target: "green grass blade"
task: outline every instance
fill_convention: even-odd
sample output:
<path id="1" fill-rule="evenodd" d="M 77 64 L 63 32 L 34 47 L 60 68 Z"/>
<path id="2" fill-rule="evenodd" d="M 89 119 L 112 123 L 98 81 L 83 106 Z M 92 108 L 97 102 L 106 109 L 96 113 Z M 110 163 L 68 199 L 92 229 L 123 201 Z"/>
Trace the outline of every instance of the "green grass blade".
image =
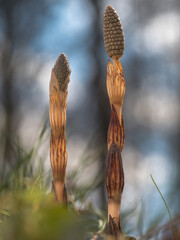
<path id="1" fill-rule="evenodd" d="M 161 197 L 165 205 L 168 212 L 169 216 L 172 226 L 173 233 L 174 237 L 175 240 L 177 240 L 176 235 L 175 227 L 174 226 L 170 211 L 168 206 L 165 200 L 165 199 L 162 194 L 156 183 L 151 174 L 150 175 L 150 176 L 153 182 Z"/>

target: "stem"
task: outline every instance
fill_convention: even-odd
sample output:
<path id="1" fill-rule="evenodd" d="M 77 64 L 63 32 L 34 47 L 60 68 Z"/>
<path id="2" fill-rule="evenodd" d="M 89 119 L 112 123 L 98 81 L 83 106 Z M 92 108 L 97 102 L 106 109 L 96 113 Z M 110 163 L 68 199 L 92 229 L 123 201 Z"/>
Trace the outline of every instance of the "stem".
<path id="1" fill-rule="evenodd" d="M 53 182 L 54 188 L 56 195 L 57 201 L 61 203 L 65 202 L 64 201 L 64 189 L 65 185 L 63 181 L 54 180 Z"/>
<path id="2" fill-rule="evenodd" d="M 122 125 L 122 106 L 119 104 L 113 104 L 117 113 L 119 120 L 120 125 Z"/>
<path id="3" fill-rule="evenodd" d="M 121 205 L 120 202 L 114 201 L 113 199 L 109 199 L 108 202 L 108 220 L 109 222 L 109 217 L 110 215 L 113 219 L 114 217 L 114 221 L 117 225 L 118 227 L 119 223 L 119 219 L 120 205 Z"/>
<path id="4" fill-rule="evenodd" d="M 66 168 L 67 162 L 66 139 L 65 133 L 66 123 L 66 119 L 67 97 L 67 85 L 69 81 L 70 74 L 69 65 L 67 58 L 65 54 L 61 54 L 59 58 L 58 58 L 52 71 L 49 89 L 49 101 L 50 105 L 49 110 L 49 114 L 51 129 L 50 152 L 50 159 L 53 175 L 53 189 L 56 196 L 57 201 L 62 204 L 66 205 L 67 201 L 66 191 L 64 182 L 65 178 Z M 59 72 L 65 72 L 69 72 L 67 77 L 62 74 L 59 75 Z"/>

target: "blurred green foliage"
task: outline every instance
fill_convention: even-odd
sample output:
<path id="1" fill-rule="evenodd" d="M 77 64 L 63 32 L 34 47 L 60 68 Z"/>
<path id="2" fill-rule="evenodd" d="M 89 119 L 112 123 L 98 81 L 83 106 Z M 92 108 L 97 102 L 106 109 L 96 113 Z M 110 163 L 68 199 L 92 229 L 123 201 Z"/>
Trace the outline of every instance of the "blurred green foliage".
<path id="1" fill-rule="evenodd" d="M 14 145 L 17 159 L 13 168 L 5 168 L 8 170 L 1 173 L 0 180 L 0 240 L 37 240 L 41 239 L 46 240 L 59 240 L 75 240 L 92 239 L 94 235 L 97 237 L 93 239 L 104 239 L 107 225 L 107 209 L 100 210 L 96 208 L 87 200 L 94 190 L 98 189 L 103 180 L 103 176 L 99 174 L 87 184 L 83 182 L 81 185 L 76 184 L 81 172 L 92 164 L 94 158 L 97 158 L 98 154 L 86 151 L 82 158 L 78 167 L 73 169 L 67 177 L 68 203 L 68 209 L 56 203 L 54 196 L 51 192 L 51 170 L 45 171 L 43 162 L 41 158 L 38 154 L 38 149 L 44 144 L 44 140 L 49 139 L 49 134 L 47 124 L 42 124 L 42 127 L 32 148 L 26 151 L 20 143 Z M 139 236 L 139 239 L 155 239 L 159 236 L 159 232 L 168 231 L 171 237 L 171 226 L 166 224 L 164 228 L 159 226 L 164 216 L 157 214 L 157 217 L 148 228 L 147 233 L 143 233 L 144 215 L 143 203 L 137 203 L 133 208 L 121 213 L 121 226 L 125 233 L 129 235 L 135 234 Z M 179 226 L 179 218 L 177 218 L 177 223 Z"/>
<path id="2" fill-rule="evenodd" d="M 95 185 L 93 182 L 88 186 L 84 186 L 78 187 L 74 185 L 69 189 L 69 196 L 68 209 L 56 203 L 54 196 L 51 192 L 51 171 L 45 172 L 41 158 L 37 154 L 39 148 L 43 143 L 43 139 L 47 137 L 49 134 L 44 124 L 33 146 L 30 150 L 25 150 L 19 143 L 14 144 L 14 147 L 17 157 L 15 165 L 11 169 L 6 167 L 7 171 L 1 174 L 0 191 L 0 239 L 7 240 L 24 240 L 49 239 L 53 240 L 60 239 L 90 239 L 97 232 L 104 230 L 106 223 L 103 219 L 103 215 L 100 211 L 96 211 L 91 204 L 87 204 L 86 209 L 76 208 L 76 201 L 82 206 L 88 193 L 98 186 L 99 179 Z M 75 179 L 77 176 L 77 170 L 70 176 Z"/>

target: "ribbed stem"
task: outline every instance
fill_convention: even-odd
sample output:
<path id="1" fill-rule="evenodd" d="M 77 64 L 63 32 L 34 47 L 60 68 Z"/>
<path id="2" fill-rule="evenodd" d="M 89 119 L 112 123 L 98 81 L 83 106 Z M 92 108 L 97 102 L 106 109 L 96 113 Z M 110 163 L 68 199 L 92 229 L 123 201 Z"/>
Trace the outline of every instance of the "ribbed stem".
<path id="1" fill-rule="evenodd" d="M 108 145 L 108 163 L 106 179 L 106 183 L 108 194 L 108 234 L 114 236 L 118 236 L 122 234 L 120 223 L 120 216 L 119 218 L 123 186 L 124 188 L 124 176 L 122 160 L 121 155 L 124 145 L 125 138 L 124 129 L 122 110 L 123 103 L 125 92 L 125 83 L 122 66 L 118 58 L 113 56 L 113 65 L 109 60 L 107 67 L 107 89 L 110 102 L 111 106 L 111 118 L 108 131 L 108 135 L 107 139 Z"/>
<path id="2" fill-rule="evenodd" d="M 57 201 L 61 203 L 63 203 L 64 195 L 64 188 L 65 186 L 64 181 L 62 181 L 54 180 L 53 182 L 54 188 L 56 195 Z"/>
<path id="3" fill-rule="evenodd" d="M 50 153 L 50 158 L 53 175 L 53 190 L 56 196 L 58 202 L 66 204 L 67 200 L 65 184 L 65 177 L 67 161 L 66 140 L 65 132 L 66 124 L 66 119 L 67 97 L 67 90 L 68 84 L 70 80 L 70 73 L 71 73 L 68 60 L 65 54 L 61 54 L 57 60 L 53 69 L 52 70 L 50 83 L 49 90 L 49 100 L 50 106 L 49 111 L 49 115 L 51 127 Z"/>

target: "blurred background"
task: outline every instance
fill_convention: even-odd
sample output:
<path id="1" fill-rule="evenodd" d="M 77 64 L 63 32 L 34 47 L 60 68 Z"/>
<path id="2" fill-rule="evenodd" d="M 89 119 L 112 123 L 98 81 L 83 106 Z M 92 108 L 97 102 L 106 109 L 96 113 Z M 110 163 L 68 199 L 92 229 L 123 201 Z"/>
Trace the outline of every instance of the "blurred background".
<path id="1" fill-rule="evenodd" d="M 167 202 L 173 218 L 177 218 L 180 213 L 179 203 L 180 191 L 180 180 L 179 176 L 180 168 L 180 67 L 180 0 L 153 0 L 149 1 L 137 0 L 123 0 L 119 1 L 111 0 L 100 1 L 94 0 L 30 0 L 0 0 L 0 160 L 1 184 L 6 174 L 13 171 L 19 157 L 17 149 L 21 148 L 25 151 L 32 149 L 41 131 L 46 133 L 36 152 L 38 157 L 34 159 L 34 166 L 41 162 L 51 180 L 51 170 L 49 156 L 50 127 L 48 114 L 49 102 L 49 82 L 52 68 L 57 58 L 62 52 L 66 53 L 72 70 L 68 93 L 67 122 L 67 148 L 68 152 L 67 179 L 67 188 L 71 189 L 70 193 L 73 197 L 73 190 L 77 185 L 81 190 L 86 184 L 90 192 L 83 202 L 76 202 L 84 206 L 88 201 L 96 208 L 102 211 L 106 209 L 106 192 L 105 183 L 107 147 L 106 143 L 108 124 L 110 120 L 110 109 L 106 87 L 106 67 L 108 59 L 103 40 L 103 15 L 105 8 L 108 4 L 112 5 L 119 15 L 124 29 L 125 37 L 125 51 L 121 61 L 126 82 L 126 91 L 123 109 L 126 136 L 124 149 L 122 154 L 125 177 L 125 185 L 121 211 L 123 216 L 129 211 L 133 213 L 125 227 L 127 231 L 143 235 L 150 226 L 158 220 L 161 226 L 169 221 L 168 214 L 160 196 L 152 182 L 150 175 L 151 173 Z M 138 229 L 142 232 L 135 232 L 139 223 Z"/>

